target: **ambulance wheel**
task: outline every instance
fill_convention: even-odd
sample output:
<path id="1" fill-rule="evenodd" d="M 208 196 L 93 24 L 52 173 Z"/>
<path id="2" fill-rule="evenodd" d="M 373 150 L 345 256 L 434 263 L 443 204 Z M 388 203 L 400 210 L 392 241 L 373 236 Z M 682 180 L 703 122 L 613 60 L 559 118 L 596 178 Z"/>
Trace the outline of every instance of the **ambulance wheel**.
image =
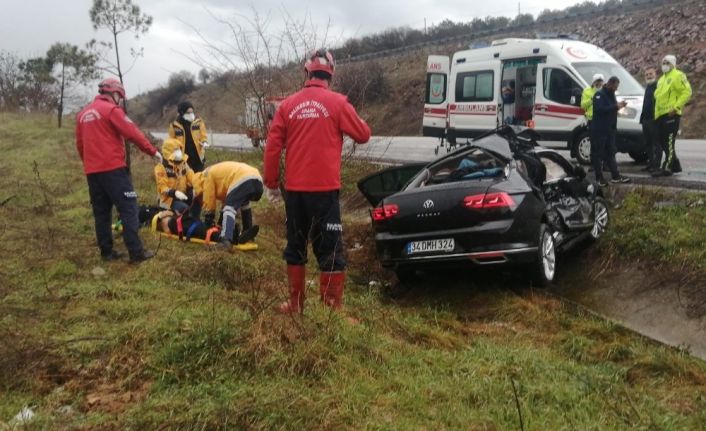
<path id="1" fill-rule="evenodd" d="M 586 165 L 590 165 L 591 161 L 590 152 L 591 154 L 591 146 L 590 135 L 586 130 L 576 138 L 573 143 L 572 154 L 580 164 Z"/>

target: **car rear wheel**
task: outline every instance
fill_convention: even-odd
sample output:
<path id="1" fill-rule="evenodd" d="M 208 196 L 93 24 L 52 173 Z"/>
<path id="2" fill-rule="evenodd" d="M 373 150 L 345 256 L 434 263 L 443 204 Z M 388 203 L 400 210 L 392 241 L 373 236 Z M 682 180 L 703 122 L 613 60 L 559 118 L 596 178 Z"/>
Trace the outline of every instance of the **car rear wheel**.
<path id="1" fill-rule="evenodd" d="M 540 286 L 545 286 L 551 283 L 554 279 L 556 271 L 556 246 L 554 238 L 550 229 L 545 223 L 540 226 L 538 249 L 537 260 L 534 265 L 534 281 Z"/>
<path id="2" fill-rule="evenodd" d="M 572 152 L 576 159 L 580 164 L 587 165 L 591 164 L 591 145 L 590 134 L 586 131 L 578 136 L 573 143 L 574 147 Z"/>
<path id="3" fill-rule="evenodd" d="M 600 197 L 596 197 L 594 203 L 594 224 L 591 231 L 591 239 L 595 241 L 603 235 L 607 229 L 609 222 L 610 217 L 607 203 L 604 199 Z"/>

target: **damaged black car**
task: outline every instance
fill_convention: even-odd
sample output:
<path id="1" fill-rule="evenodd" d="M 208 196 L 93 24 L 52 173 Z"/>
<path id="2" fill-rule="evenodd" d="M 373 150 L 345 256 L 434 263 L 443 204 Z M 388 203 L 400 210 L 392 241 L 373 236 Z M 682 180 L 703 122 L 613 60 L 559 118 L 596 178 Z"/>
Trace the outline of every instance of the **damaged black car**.
<path id="1" fill-rule="evenodd" d="M 371 213 L 377 252 L 383 266 L 392 268 L 402 282 L 416 278 L 418 271 L 427 268 L 466 265 L 522 265 L 537 284 L 544 285 L 553 281 L 557 270 L 557 255 L 577 245 L 598 239 L 607 230 L 609 219 L 608 206 L 599 187 L 587 178 L 583 168 L 572 164 L 557 152 L 537 146 L 537 135 L 532 129 L 504 126 L 474 140 L 469 144 L 430 163 L 398 166 L 371 175 L 358 182 L 358 188 L 373 206 Z"/>

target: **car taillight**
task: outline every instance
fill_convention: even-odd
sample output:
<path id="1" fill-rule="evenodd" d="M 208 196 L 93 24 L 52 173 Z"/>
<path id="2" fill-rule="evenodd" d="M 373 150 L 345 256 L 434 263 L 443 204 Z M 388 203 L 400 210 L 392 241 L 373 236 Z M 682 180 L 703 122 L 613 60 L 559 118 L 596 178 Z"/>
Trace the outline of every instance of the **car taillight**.
<path id="1" fill-rule="evenodd" d="M 515 202 L 510 195 L 504 192 L 495 192 L 497 193 L 479 194 L 465 197 L 463 203 L 464 207 L 471 209 L 504 208 L 511 208 L 515 206 Z"/>
<path id="2" fill-rule="evenodd" d="M 399 210 L 398 205 L 394 204 L 386 204 L 381 206 L 375 207 L 372 212 L 372 217 L 374 221 L 383 221 L 391 218 L 398 214 Z"/>

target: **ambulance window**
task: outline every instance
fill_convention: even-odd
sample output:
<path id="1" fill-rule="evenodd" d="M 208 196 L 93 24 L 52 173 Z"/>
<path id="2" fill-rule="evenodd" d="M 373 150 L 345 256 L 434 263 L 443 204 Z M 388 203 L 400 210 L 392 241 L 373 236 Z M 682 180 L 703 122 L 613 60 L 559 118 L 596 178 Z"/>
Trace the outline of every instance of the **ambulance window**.
<path id="1" fill-rule="evenodd" d="M 447 78 L 445 74 L 433 73 L 427 73 L 427 82 L 425 99 L 425 103 L 430 104 L 438 104 L 443 103 L 446 99 L 446 80 Z"/>
<path id="2" fill-rule="evenodd" d="M 480 72 L 472 72 L 458 73 L 456 81 L 456 90 L 455 94 L 457 102 L 493 101 L 493 71 L 482 71 Z"/>
<path id="3" fill-rule="evenodd" d="M 551 68 L 546 68 L 543 72 L 543 85 L 544 97 L 548 100 L 567 105 L 576 104 L 577 97 L 580 97 L 583 90 L 581 86 L 565 71 L 561 69 Z M 572 102 L 573 95 L 573 104 Z"/>

